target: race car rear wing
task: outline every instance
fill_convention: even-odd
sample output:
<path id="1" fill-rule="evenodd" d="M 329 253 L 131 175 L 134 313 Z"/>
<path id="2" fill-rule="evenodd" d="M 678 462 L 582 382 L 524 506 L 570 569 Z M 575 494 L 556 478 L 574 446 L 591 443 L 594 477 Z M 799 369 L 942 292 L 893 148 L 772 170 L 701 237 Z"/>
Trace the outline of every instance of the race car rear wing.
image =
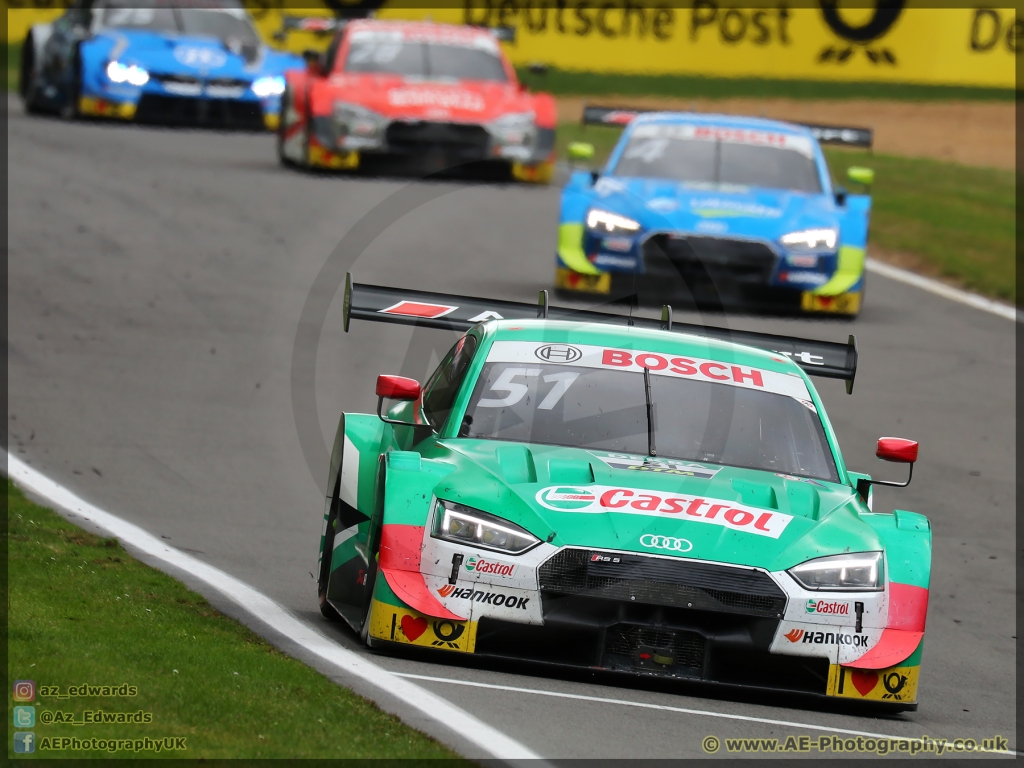
<path id="1" fill-rule="evenodd" d="M 823 144 L 834 144 L 871 149 L 873 142 L 873 130 L 869 128 L 834 126 L 815 124 L 792 123 L 809 129 L 816 140 Z M 585 105 L 582 117 L 583 125 L 593 124 L 611 126 L 624 127 L 638 115 L 665 110 L 649 110 L 590 105 Z"/>
<path id="2" fill-rule="evenodd" d="M 348 19 L 344 19 L 322 16 L 304 17 L 282 14 L 281 21 L 281 27 L 273 35 L 274 39 L 280 42 L 284 41 L 289 33 L 296 31 L 313 33 L 319 36 L 332 34 L 342 27 Z"/>
<path id="3" fill-rule="evenodd" d="M 552 319 L 631 326 L 690 334 L 750 346 L 789 357 L 809 375 L 845 380 L 847 392 L 851 394 L 858 364 L 858 353 L 855 337 L 850 335 L 847 343 L 812 340 L 711 326 L 674 322 L 672 307 L 663 307 L 661 319 L 637 317 L 597 311 L 550 306 L 547 290 L 542 290 L 537 304 L 480 298 L 353 283 L 349 272 L 346 277 L 343 311 L 344 330 L 348 332 L 351 319 L 393 323 L 464 332 L 479 323 L 498 319 Z"/>

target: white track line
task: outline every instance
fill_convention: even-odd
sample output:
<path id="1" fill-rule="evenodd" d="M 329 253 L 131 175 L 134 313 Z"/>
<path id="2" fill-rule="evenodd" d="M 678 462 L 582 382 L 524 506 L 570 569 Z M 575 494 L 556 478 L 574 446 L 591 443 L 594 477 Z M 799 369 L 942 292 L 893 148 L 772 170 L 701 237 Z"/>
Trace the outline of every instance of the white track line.
<path id="1" fill-rule="evenodd" d="M 683 714 L 798 728 L 879 739 L 889 739 L 899 741 L 913 741 L 919 737 L 910 737 L 831 727 L 813 724 L 678 707 L 635 701 L 543 690 L 484 683 L 407 673 L 393 673 L 398 677 L 463 686 L 491 689 L 607 704 L 673 712 Z M 1020 754 L 1013 750 L 988 750 L 992 753 L 1014 755 Z M 952 738 L 946 743 L 952 743 Z"/>
<path id="2" fill-rule="evenodd" d="M 941 282 L 885 263 L 869 257 L 866 261 L 867 270 L 885 277 L 907 284 L 943 297 L 1013 321 L 1019 321 L 1020 317 L 1015 307 L 988 299 L 973 293 L 955 288 Z"/>
<path id="3" fill-rule="evenodd" d="M 237 605 L 282 635 L 340 669 L 365 681 L 396 697 L 425 716 L 441 723 L 489 754 L 504 760 L 536 759 L 541 757 L 524 745 L 425 688 L 400 678 L 332 641 L 297 619 L 266 595 L 222 571 L 167 545 L 141 528 L 96 507 L 7 453 L 8 476 L 18 484 L 52 503 L 87 520 L 132 547 L 192 575 L 217 590 Z"/>

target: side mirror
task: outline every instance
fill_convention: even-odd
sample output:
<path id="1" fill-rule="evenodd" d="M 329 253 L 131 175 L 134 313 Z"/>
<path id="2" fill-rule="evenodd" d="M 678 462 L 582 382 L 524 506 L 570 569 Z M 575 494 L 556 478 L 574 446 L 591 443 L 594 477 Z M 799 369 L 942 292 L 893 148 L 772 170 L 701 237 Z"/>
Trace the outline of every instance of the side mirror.
<path id="1" fill-rule="evenodd" d="M 409 402 L 417 400 L 421 394 L 421 385 L 416 380 L 400 376 L 390 375 L 379 375 L 376 384 L 376 394 L 378 398 L 377 414 L 380 419 L 386 423 L 409 426 L 424 426 L 413 422 L 407 422 L 391 419 L 384 415 L 382 406 L 384 399 L 391 399 Z"/>
<path id="2" fill-rule="evenodd" d="M 878 440 L 876 451 L 876 457 L 883 460 L 893 462 L 914 464 L 917 460 L 918 456 L 919 444 L 915 441 L 900 438 L 884 437 Z"/>
<path id="3" fill-rule="evenodd" d="M 548 74 L 549 69 L 547 65 L 539 62 L 536 62 L 528 64 L 527 69 L 532 75 L 543 76 Z"/>
<path id="4" fill-rule="evenodd" d="M 849 192 L 843 187 L 840 186 L 835 188 L 835 193 L 834 195 L 836 204 L 841 207 L 846 206 L 846 199 Z"/>
<path id="5" fill-rule="evenodd" d="M 568 154 L 570 159 L 576 161 L 587 161 L 592 160 L 595 154 L 595 149 L 593 144 L 584 142 L 571 142 L 568 147 Z"/>
<path id="6" fill-rule="evenodd" d="M 322 59 L 321 55 L 318 51 L 311 49 L 307 49 L 303 51 L 302 56 L 306 64 L 307 70 L 311 75 L 322 75 Z"/>
<path id="7" fill-rule="evenodd" d="M 865 167 L 852 166 L 847 169 L 847 177 L 849 181 L 863 186 L 868 190 L 873 184 L 875 175 L 873 170 Z"/>
<path id="8" fill-rule="evenodd" d="M 870 487 L 874 484 L 895 487 L 905 487 L 909 485 L 912 478 L 913 466 L 918 458 L 919 444 L 915 441 L 892 437 L 883 437 L 878 440 L 876 450 L 876 457 L 886 461 L 909 464 L 909 472 L 907 481 L 903 483 L 862 478 L 857 480 L 857 491 L 866 504 Z"/>

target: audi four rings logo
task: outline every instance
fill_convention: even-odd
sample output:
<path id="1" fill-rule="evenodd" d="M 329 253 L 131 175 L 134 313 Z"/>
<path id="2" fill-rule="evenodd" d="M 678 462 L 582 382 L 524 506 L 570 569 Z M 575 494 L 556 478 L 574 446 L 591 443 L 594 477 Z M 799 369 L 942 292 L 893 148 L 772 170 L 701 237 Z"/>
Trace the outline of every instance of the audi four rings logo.
<path id="1" fill-rule="evenodd" d="M 692 543 L 685 539 L 649 534 L 645 534 L 640 539 L 640 544 L 645 547 L 680 552 L 688 552 L 692 550 Z"/>
<path id="2" fill-rule="evenodd" d="M 538 358 L 548 362 L 554 362 L 566 364 L 574 362 L 578 360 L 582 357 L 582 351 L 576 347 L 564 344 L 549 344 L 536 349 L 535 354 Z"/>

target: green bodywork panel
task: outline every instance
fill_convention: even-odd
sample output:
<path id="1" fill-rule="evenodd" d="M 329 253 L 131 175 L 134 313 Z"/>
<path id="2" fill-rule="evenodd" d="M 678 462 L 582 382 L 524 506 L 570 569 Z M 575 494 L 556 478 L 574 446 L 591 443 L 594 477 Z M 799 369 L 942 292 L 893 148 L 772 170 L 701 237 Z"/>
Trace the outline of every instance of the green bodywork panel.
<path id="1" fill-rule="evenodd" d="M 930 524 L 927 518 L 917 513 L 897 509 L 893 514 L 863 514 L 863 518 L 881 537 L 885 545 L 888 572 L 888 576 L 891 581 L 925 588 L 929 588 L 930 578 L 932 539 Z"/>
<path id="2" fill-rule="evenodd" d="M 684 538 L 692 543 L 692 551 L 676 556 L 758 567 L 778 572 L 815 557 L 850 552 L 886 550 L 890 580 L 928 587 L 932 539 L 926 518 L 905 511 L 887 515 L 871 514 L 854 490 L 855 476 L 848 474 L 833 430 L 814 387 L 800 368 L 781 355 L 698 337 L 626 327 L 549 321 L 500 321 L 474 327 L 480 345 L 447 421 L 436 435 L 423 428 L 383 426 L 376 416 L 346 415 L 345 430 L 360 453 L 359 509 L 370 517 L 375 507 L 377 456 L 389 451 L 383 523 L 427 526 L 433 497 L 454 501 L 498 515 L 553 544 L 640 551 L 639 538 L 647 533 Z M 705 358 L 802 377 L 818 412 L 839 473 L 840 483 L 792 478 L 766 471 L 705 465 L 718 471 L 711 479 L 612 468 L 600 458 L 602 451 L 455 437 L 491 343 L 497 339 L 597 345 Z M 553 511 L 537 502 L 538 491 L 554 485 L 585 486 L 592 484 L 719 500 L 780 512 L 793 518 L 777 539 L 675 516 L 660 517 L 637 513 Z M 402 404 L 389 411 L 393 417 L 412 419 L 414 404 Z"/>

